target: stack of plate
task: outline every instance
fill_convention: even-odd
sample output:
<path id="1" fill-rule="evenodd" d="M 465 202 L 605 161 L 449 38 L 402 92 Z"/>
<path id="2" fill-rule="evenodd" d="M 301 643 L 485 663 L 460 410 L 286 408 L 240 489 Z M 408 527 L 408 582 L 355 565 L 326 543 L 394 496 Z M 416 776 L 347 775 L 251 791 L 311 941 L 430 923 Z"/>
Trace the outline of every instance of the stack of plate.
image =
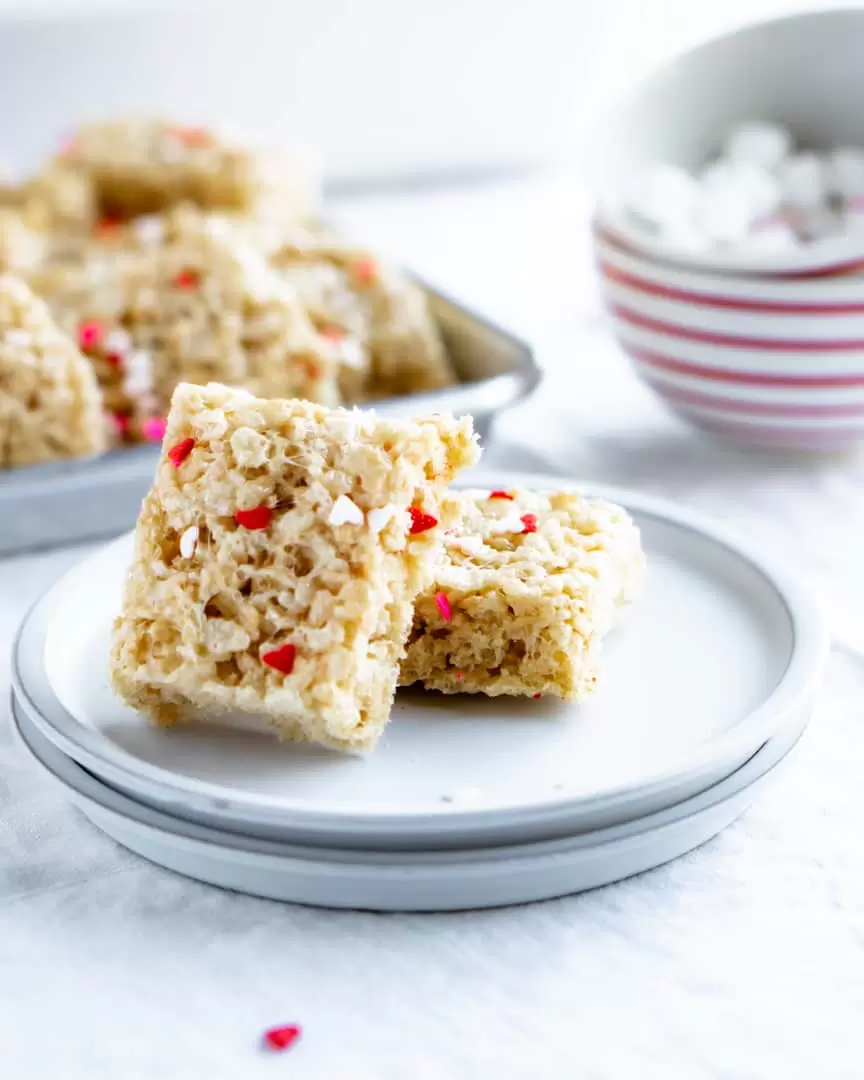
<path id="1" fill-rule="evenodd" d="M 391 723 L 377 751 L 365 759 L 275 741 L 255 731 L 222 726 L 159 730 L 121 705 L 107 686 L 108 641 L 131 544 L 125 537 L 82 563 L 41 599 L 22 624 L 13 658 L 13 715 L 23 741 L 37 760 L 65 786 L 86 817 L 118 842 L 166 868 L 213 884 L 267 897 L 319 905 L 384 910 L 438 910 L 492 906 L 547 898 L 597 886 L 653 867 L 703 843 L 739 815 L 797 741 L 811 712 L 826 654 L 827 636 L 819 611 L 807 593 L 785 572 L 686 511 L 628 492 L 586 487 L 627 507 L 642 529 L 649 569 L 645 593 L 607 648 L 606 678 L 596 699 L 580 708 L 554 701 L 446 697 L 412 692 L 399 695 Z M 560 486 L 560 479 L 495 474 L 473 479 L 492 488 L 513 485 Z"/>

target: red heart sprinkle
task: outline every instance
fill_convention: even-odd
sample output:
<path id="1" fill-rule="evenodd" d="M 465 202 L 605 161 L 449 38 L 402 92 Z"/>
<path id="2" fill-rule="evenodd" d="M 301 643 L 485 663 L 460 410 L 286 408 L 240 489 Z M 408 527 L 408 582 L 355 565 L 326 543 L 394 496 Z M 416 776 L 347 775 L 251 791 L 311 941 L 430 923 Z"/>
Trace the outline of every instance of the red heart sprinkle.
<path id="1" fill-rule="evenodd" d="M 123 219 L 111 216 L 105 216 L 97 222 L 94 228 L 94 235 L 98 238 L 111 238 L 117 235 L 118 231 L 123 224 Z"/>
<path id="2" fill-rule="evenodd" d="M 438 519 L 416 507 L 412 506 L 407 509 L 411 518 L 411 524 L 409 530 L 409 534 L 414 535 L 427 531 L 438 525 Z"/>
<path id="3" fill-rule="evenodd" d="M 178 272 L 173 279 L 172 283 L 176 288 L 183 289 L 191 289 L 197 287 L 200 282 L 200 275 L 196 270 L 187 268 Z"/>
<path id="4" fill-rule="evenodd" d="M 129 426 L 129 417 L 120 413 L 110 413 L 110 421 L 116 435 L 121 438 L 127 437 Z"/>
<path id="5" fill-rule="evenodd" d="M 289 1049 L 300 1037 L 302 1033 L 302 1029 L 297 1025 L 286 1025 L 267 1030 L 263 1036 L 265 1044 L 273 1050 L 282 1051 Z"/>
<path id="6" fill-rule="evenodd" d="M 188 148 L 204 147 L 210 145 L 213 140 L 210 132 L 203 128 L 190 127 L 177 129 L 174 133 L 177 138 Z"/>
<path id="7" fill-rule="evenodd" d="M 333 326 L 327 326 L 320 330 L 321 335 L 326 338 L 333 341 L 340 341 L 345 336 L 344 332 L 339 327 Z"/>
<path id="8" fill-rule="evenodd" d="M 536 693 L 532 695 L 533 699 L 536 700 L 540 699 L 543 695 L 540 693 Z"/>
<path id="9" fill-rule="evenodd" d="M 438 592 L 435 596 L 435 602 L 442 617 L 446 622 L 450 622 L 452 618 L 452 610 L 447 596 L 442 592 Z"/>
<path id="10" fill-rule="evenodd" d="M 263 663 L 286 675 L 290 675 L 294 667 L 296 655 L 296 648 L 294 644 L 288 643 L 276 649 L 261 654 L 261 659 Z"/>
<path id="11" fill-rule="evenodd" d="M 269 524 L 273 516 L 272 511 L 267 505 L 261 505 L 251 509 L 235 511 L 234 518 L 238 525 L 252 531 L 264 530 Z"/>
<path id="12" fill-rule="evenodd" d="M 195 440 L 191 437 L 187 437 L 176 444 L 168 450 L 167 456 L 170 461 L 175 467 L 179 467 L 187 458 L 195 446 Z"/>
<path id="13" fill-rule="evenodd" d="M 88 320 L 79 324 L 78 331 L 78 341 L 79 347 L 83 350 L 87 350 L 96 348 L 102 339 L 104 332 L 104 328 L 101 322 L 94 320 Z"/>
<path id="14" fill-rule="evenodd" d="M 106 354 L 105 359 L 110 366 L 114 368 L 122 368 L 124 361 L 124 355 L 115 352 Z"/>
<path id="15" fill-rule="evenodd" d="M 506 491 L 497 489 L 490 492 L 488 499 L 504 499 L 512 501 L 514 500 L 514 496 Z"/>
<path id="16" fill-rule="evenodd" d="M 354 270 L 357 277 L 360 281 L 368 283 L 374 280 L 378 273 L 378 269 L 376 261 L 371 257 L 365 257 L 360 259 L 355 263 Z"/>
<path id="17" fill-rule="evenodd" d="M 155 416 L 151 416 L 145 420 L 141 426 L 142 435 L 146 441 L 154 443 L 161 442 L 164 437 L 167 425 L 165 417 Z"/>
<path id="18" fill-rule="evenodd" d="M 537 515 L 530 513 L 525 513 L 520 519 L 523 525 L 523 529 L 525 533 L 536 533 L 538 526 Z"/>

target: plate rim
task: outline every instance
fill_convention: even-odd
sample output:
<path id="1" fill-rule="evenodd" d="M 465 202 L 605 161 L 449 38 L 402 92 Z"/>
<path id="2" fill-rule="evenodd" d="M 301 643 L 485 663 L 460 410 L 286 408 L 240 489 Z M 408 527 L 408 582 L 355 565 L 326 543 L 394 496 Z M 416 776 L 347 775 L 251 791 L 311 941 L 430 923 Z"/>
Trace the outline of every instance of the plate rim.
<path id="1" fill-rule="evenodd" d="M 320 811 L 277 807 L 253 796 L 177 774 L 134 757 L 69 713 L 54 693 L 44 669 L 44 646 L 52 605 L 73 575 L 104 557 L 105 552 L 129 541 L 129 532 L 80 561 L 42 593 L 22 621 L 13 644 L 11 673 L 14 692 L 42 734 L 65 754 L 117 787 L 139 791 L 161 805 L 181 803 L 193 817 L 196 809 L 206 815 L 232 807 L 236 818 L 289 829 L 336 834 L 404 835 L 410 831 L 453 834 L 466 830 L 506 830 L 508 813 L 522 823 L 536 818 L 539 828 L 544 821 L 591 814 L 649 796 L 661 797 L 686 782 L 692 783 L 722 760 L 732 771 L 781 728 L 790 711 L 809 707 L 821 682 L 829 647 L 828 628 L 816 598 L 782 560 L 757 551 L 754 544 L 705 516 L 661 498 L 623 488 L 575 480 L 556 473 L 489 470 L 473 474 L 454 487 L 517 485 L 573 488 L 593 498 L 609 499 L 637 513 L 691 532 L 723 548 L 756 571 L 771 588 L 789 619 L 792 641 L 789 663 L 771 693 L 740 723 L 658 772 L 586 795 L 567 795 L 519 808 L 480 808 L 452 804 L 445 810 L 404 814 Z M 39 668 L 35 688 L 21 670 L 35 666 Z"/>
<path id="2" fill-rule="evenodd" d="M 314 863 L 395 868 L 406 864 L 427 867 L 465 863 L 480 867 L 527 856 L 570 854 L 575 851 L 591 851 L 601 846 L 648 838 L 652 833 L 714 808 L 768 780 L 798 746 L 809 725 L 805 719 L 779 731 L 756 750 L 744 764 L 704 790 L 647 815 L 584 833 L 508 844 L 462 848 L 388 850 L 328 847 L 235 833 L 173 815 L 136 800 L 133 796 L 116 790 L 52 744 L 13 700 L 10 712 L 14 732 L 35 762 L 76 798 L 82 798 L 145 829 L 242 855 L 273 859 L 299 858 Z M 35 749 L 25 728 L 29 723 L 57 757 L 55 764 L 44 760 L 42 748 Z"/>

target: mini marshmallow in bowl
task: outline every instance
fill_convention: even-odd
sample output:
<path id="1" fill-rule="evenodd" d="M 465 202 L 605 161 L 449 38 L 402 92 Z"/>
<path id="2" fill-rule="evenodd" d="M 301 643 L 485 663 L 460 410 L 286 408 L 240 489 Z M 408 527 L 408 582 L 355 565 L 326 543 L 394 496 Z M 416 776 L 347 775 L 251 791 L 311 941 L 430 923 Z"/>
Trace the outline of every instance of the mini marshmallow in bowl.
<path id="1" fill-rule="evenodd" d="M 796 148 L 791 134 L 782 126 L 751 120 L 732 129 L 723 141 L 720 154 L 693 173 L 664 161 L 652 164 L 640 170 L 626 187 L 619 206 L 631 226 L 668 245 L 690 253 L 720 251 L 748 254 L 777 254 L 848 233 L 864 233 L 864 148 L 838 147 L 825 153 Z"/>

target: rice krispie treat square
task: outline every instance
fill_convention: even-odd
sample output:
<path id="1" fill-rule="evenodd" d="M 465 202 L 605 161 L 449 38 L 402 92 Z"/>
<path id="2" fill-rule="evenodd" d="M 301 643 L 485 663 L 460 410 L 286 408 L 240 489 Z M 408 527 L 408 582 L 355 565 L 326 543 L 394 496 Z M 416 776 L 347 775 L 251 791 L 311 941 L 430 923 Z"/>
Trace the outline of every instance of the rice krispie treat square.
<path id="1" fill-rule="evenodd" d="M 457 471 L 478 459 L 470 420 L 439 416 L 411 421 L 382 420 L 371 413 L 327 408 L 299 401 L 260 400 L 223 386 L 180 386 L 174 394 L 161 461 L 137 525 L 135 552 L 113 641 L 112 683 L 127 702 L 165 724 L 190 716 L 190 709 L 263 715 L 286 738 L 320 742 L 342 749 L 372 748 L 387 721 L 417 593 L 429 583 L 444 529 L 455 522 L 455 503 L 443 493 Z"/>
<path id="2" fill-rule="evenodd" d="M 60 331 L 44 302 L 34 296 L 22 280 L 7 274 L 0 274 L 0 467 L 9 467 L 94 454 L 105 448 L 106 428 L 100 391 L 91 367 L 69 338 Z"/>
<path id="3" fill-rule="evenodd" d="M 8 207 L 0 207 L 0 272 L 9 272 L 16 275 L 26 275 L 41 265 L 46 253 L 46 238 L 38 231 L 29 226 L 19 210 Z"/>
<path id="4" fill-rule="evenodd" d="M 124 218 L 164 210 L 184 200 L 209 209 L 225 208 L 246 211 L 267 206 L 286 219 L 304 221 L 317 216 L 319 201 L 317 182 L 309 163 L 299 158 L 232 146 L 212 131 L 157 119 L 130 119 L 83 126 L 65 146 L 60 161 L 91 179 L 101 214 Z"/>
<path id="5" fill-rule="evenodd" d="M 462 517 L 456 530 L 446 537 L 445 553 L 433 585 L 419 596 L 399 683 L 418 684 L 447 693 L 478 692 L 490 695 L 552 695 L 579 700 L 595 688 L 601 639 L 639 589 L 644 563 L 637 529 L 623 508 L 568 492 L 538 493 L 516 490 L 458 492 Z"/>
<path id="6" fill-rule="evenodd" d="M 230 240 L 204 233 L 166 236 L 164 222 L 156 218 L 157 233 L 150 240 L 109 255 L 95 252 L 79 266 L 51 266 L 33 277 L 34 287 L 48 300 L 59 320 L 93 363 L 118 434 L 130 441 L 162 440 L 165 414 L 174 388 L 181 382 L 205 383 L 215 381 L 243 387 L 262 396 L 302 398 L 331 405 L 339 403 L 335 348 L 316 332 L 295 292 L 271 270 L 262 256 Z"/>
<path id="7" fill-rule="evenodd" d="M 341 345 L 344 391 L 348 400 L 370 399 L 433 390 L 452 384 L 456 379 L 435 322 L 429 312 L 425 294 L 402 271 L 379 260 L 370 251 L 346 245 L 327 235 L 298 230 L 270 255 L 271 264 L 284 279 L 294 286 L 319 330 Z"/>

